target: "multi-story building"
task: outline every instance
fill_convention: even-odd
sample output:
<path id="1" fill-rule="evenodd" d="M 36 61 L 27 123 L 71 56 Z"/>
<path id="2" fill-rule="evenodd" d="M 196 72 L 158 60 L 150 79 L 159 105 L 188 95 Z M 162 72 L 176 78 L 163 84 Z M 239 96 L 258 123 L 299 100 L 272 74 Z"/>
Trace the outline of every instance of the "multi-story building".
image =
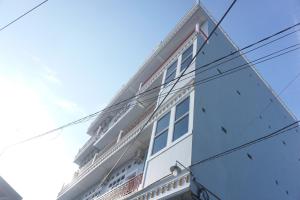
<path id="1" fill-rule="evenodd" d="M 22 198 L 14 189 L 0 176 L 0 200 L 22 200 Z"/>
<path id="2" fill-rule="evenodd" d="M 300 150 L 298 129 L 294 127 L 278 137 L 232 152 L 227 155 L 199 163 L 209 157 L 265 135 L 296 121 L 296 120 L 244 56 L 240 52 L 238 57 L 215 67 L 205 68 L 203 66 L 238 49 L 221 28 L 217 29 L 204 48 L 188 68 L 188 65 L 216 24 L 201 4 L 197 4 L 189 11 L 128 82 L 116 95 L 109 104 L 90 126 L 87 132 L 91 137 L 79 151 L 75 158 L 79 168 L 71 182 L 64 185 L 58 195 L 57 200 L 159 199 L 205 199 L 205 194 L 214 199 L 242 200 L 251 199 L 300 199 Z M 187 67 L 185 74 L 152 117 L 152 112 L 160 103 L 182 72 Z M 228 70 L 238 65 L 245 65 L 244 69 L 224 76 Z M 210 192 L 203 190 L 203 184 Z"/>

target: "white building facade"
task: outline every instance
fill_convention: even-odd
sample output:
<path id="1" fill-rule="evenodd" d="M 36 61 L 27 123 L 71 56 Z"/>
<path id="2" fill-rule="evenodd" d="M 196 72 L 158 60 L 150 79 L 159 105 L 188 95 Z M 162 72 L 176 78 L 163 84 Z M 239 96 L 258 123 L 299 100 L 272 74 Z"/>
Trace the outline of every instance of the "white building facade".
<path id="1" fill-rule="evenodd" d="M 183 18 L 123 88 L 116 95 L 107 107 L 90 126 L 87 133 L 91 136 L 74 158 L 79 167 L 71 182 L 64 185 L 58 195 L 57 200 L 159 199 L 201 199 L 201 183 L 212 193 L 204 192 L 211 199 L 271 199 L 300 199 L 300 174 L 299 135 L 289 134 L 233 153 L 229 155 L 200 164 L 196 163 L 211 156 L 259 137 L 295 121 L 296 120 L 255 70 L 242 55 L 237 59 L 209 70 L 199 73 L 203 65 L 237 50 L 235 46 L 220 27 L 189 67 L 188 66 L 197 51 L 215 25 L 214 21 L 200 4 L 196 4 Z M 233 66 L 242 64 L 248 65 L 247 69 L 207 82 L 212 77 L 224 73 Z M 185 74 L 153 116 L 152 114 L 180 75 L 187 66 Z M 262 114 L 265 106 L 270 104 L 270 108 Z M 296 132 L 297 128 L 288 131 Z"/>

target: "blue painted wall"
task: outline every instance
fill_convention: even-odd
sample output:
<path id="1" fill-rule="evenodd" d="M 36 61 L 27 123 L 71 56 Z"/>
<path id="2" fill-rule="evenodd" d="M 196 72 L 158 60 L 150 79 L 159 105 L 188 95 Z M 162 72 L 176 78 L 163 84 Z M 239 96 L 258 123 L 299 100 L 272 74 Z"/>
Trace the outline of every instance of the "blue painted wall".
<path id="1" fill-rule="evenodd" d="M 248 67 L 243 70 L 209 81 L 209 77 L 224 73 L 228 69 L 247 63 L 243 56 L 221 65 L 209 65 L 215 67 L 204 72 L 201 66 L 236 50 L 235 47 L 219 28 L 196 59 L 196 81 L 197 85 L 195 89 L 195 104 L 192 155 L 192 164 L 209 157 L 270 133 L 295 121 L 296 120 L 252 67 Z M 260 199 L 265 200 L 300 199 L 300 130 L 292 129 L 286 133 L 219 158 L 191 167 L 192 171 L 199 181 L 224 200 L 247 200 Z M 214 21 L 208 21 L 208 28 L 210 32 L 214 26 Z M 203 40 L 199 36 L 198 41 L 200 47 Z"/>

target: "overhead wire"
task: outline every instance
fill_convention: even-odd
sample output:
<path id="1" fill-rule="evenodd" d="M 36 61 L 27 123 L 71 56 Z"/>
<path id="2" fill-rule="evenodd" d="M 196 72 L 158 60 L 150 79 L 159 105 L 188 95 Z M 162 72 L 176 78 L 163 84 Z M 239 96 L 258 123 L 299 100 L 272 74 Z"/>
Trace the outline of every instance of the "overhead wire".
<path id="1" fill-rule="evenodd" d="M 127 99 L 121 101 L 113 105 L 101 110 L 91 114 L 79 119 L 66 124 L 41 134 L 33 138 L 38 138 L 48 134 L 67 127 L 70 126 L 78 124 L 88 120 L 94 117 L 100 113 L 110 108 L 111 107 L 116 106 L 120 104 L 142 95 L 142 93 L 139 94 L 131 97 Z M 300 25 L 300 23 L 296 23 L 298 24 L 293 25 L 273 34 L 258 41 L 252 44 L 246 46 L 241 49 L 231 53 L 221 58 L 215 60 L 210 63 L 209 63 L 201 67 L 204 67 L 214 63 L 225 58 L 245 49 L 249 48 L 257 44 L 267 40 L 271 38 L 289 30 L 295 27 Z M 15 19 L 6 25 L 0 28 L 0 32 L 1 31 L 5 29 L 25 16 L 49 1 L 50 0 L 45 0 L 40 3 L 20 16 Z M 154 89 L 160 88 L 163 84 L 155 88 L 153 88 L 149 90 L 144 91 L 143 93 L 146 93 Z"/>
<path id="2" fill-rule="evenodd" d="M 208 40 L 210 39 L 221 23 L 225 18 L 236 2 L 238 0 L 233 0 L 229 7 L 219 21 L 214 27 L 213 29 L 197 51 L 195 55 L 193 56 L 191 61 L 187 64 L 187 66 L 180 75 L 174 84 L 173 83 L 168 93 L 167 94 L 160 102 L 152 113 L 148 119 L 139 130 L 138 134 L 136 136 L 125 149 L 112 167 L 103 179 L 100 185 L 103 184 L 110 175 L 112 172 L 116 167 L 120 161 L 127 153 L 137 139 L 138 137 L 151 119 L 159 109 L 160 107 L 164 102 L 167 98 L 169 94 L 175 86 L 176 86 L 180 79 L 186 71 L 191 65 L 194 61 L 197 56 L 201 51 L 207 43 Z M 209 191 L 207 192 L 211 193 L 211 191 Z"/>
<path id="3" fill-rule="evenodd" d="M 18 142 L 9 145 L 4 148 L 5 149 L 9 148 L 13 146 L 21 144 L 36 139 L 65 128 L 74 125 L 88 121 L 92 119 L 98 115 L 101 111 L 96 112 L 89 115 L 56 128 L 45 132 L 41 134 L 34 136 Z M 194 86 L 202 82 L 202 83 L 219 78 L 228 74 L 230 74 L 235 71 L 239 71 L 250 66 L 246 63 L 245 64 L 235 67 L 223 72 L 220 74 L 214 75 L 193 83 Z M 255 62 L 262 59 L 275 54 L 282 51 L 298 45 L 300 44 L 296 44 L 280 50 L 267 55 L 250 62 L 248 63 L 257 64 L 258 64 L 265 61 Z M 201 73 L 215 67 L 220 65 L 220 63 L 214 65 L 209 68 L 202 71 L 196 73 L 196 74 Z M 121 107 L 114 110 L 107 110 L 106 113 L 112 113 L 119 110 L 123 109 L 123 107 Z M 300 48 L 297 48 L 290 51 L 268 59 L 266 61 L 285 54 L 298 49 Z M 221 63 L 223 64 L 232 60 L 240 56 L 241 55 L 234 57 L 224 61 Z M 188 77 L 186 77 L 180 80 L 182 81 L 189 78 L 194 75 L 192 73 L 192 75 Z M 192 72 L 197 70 L 192 70 L 186 74 L 182 74 L 182 76 L 189 74 Z M 281 38 L 291 34 L 292 33 L 289 33 L 285 35 L 281 37 Z M 158 96 L 149 99 L 155 99 L 160 96 L 158 95 Z M 177 80 L 177 78 L 173 80 L 171 80 L 171 83 L 176 80 Z M 258 47 L 266 46 L 265 45 L 265 44 L 262 45 Z M 159 94 L 162 96 L 165 94 L 163 93 Z M 274 40 L 267 43 L 269 43 L 274 42 Z M 144 97 L 146 96 L 140 96 L 140 98 Z M 252 50 L 251 50 L 247 52 L 254 51 Z M 276 39 L 275 40 L 278 40 L 278 38 Z M 247 45 L 250 46 L 252 45 Z"/>
<path id="4" fill-rule="evenodd" d="M 300 23 L 297 23 L 297 24 L 290 26 L 273 34 L 262 39 L 258 41 L 248 45 L 238 50 L 220 58 L 216 59 L 211 62 L 201 66 L 201 67 L 191 71 L 183 75 L 184 76 L 189 74 L 200 69 L 208 66 L 215 63 L 236 53 L 246 49 L 254 46 L 255 45 L 265 41 L 282 33 L 286 31 L 290 30 L 295 27 L 300 25 Z M 122 104 L 135 98 L 141 97 L 142 95 L 147 94 L 147 93 L 152 91 L 161 89 L 161 87 L 166 85 L 169 83 L 164 83 L 162 84 L 161 84 L 145 91 L 137 94 L 125 99 L 118 102 L 103 109 L 91 114 L 93 116 L 101 113 L 105 113 L 108 110 L 116 106 L 122 105 Z M 298 29 L 279 38 L 280 39 L 281 39 L 294 33 L 298 32 L 300 29 Z M 274 42 L 278 40 L 279 39 L 275 39 L 275 40 L 268 43 L 269 44 Z M 243 55 L 252 51 L 251 49 L 250 51 L 241 54 Z M 178 76 L 177 78 L 169 81 L 173 81 L 178 79 Z M 265 46 L 266 45 L 262 45 L 258 48 Z M 85 119 L 85 117 L 79 119 Z M 86 117 L 90 117 L 88 116 L 90 115 L 86 116 Z M 238 58 L 240 56 L 239 54 Z M 228 60 L 229 61 L 232 59 Z M 218 66 L 220 65 L 215 65 Z"/>
<path id="5" fill-rule="evenodd" d="M 133 96 L 129 98 L 116 103 L 108 107 L 79 119 L 63 125 L 54 129 L 50 130 L 38 135 L 20 142 L 21 143 L 22 143 L 36 139 L 44 136 L 61 129 L 87 121 L 94 118 L 95 117 L 99 114 L 105 112 L 110 111 L 110 108 L 112 108 L 128 101 L 134 98 L 140 97 L 144 97 L 142 95 L 154 90 L 155 89 L 159 89 L 166 84 L 165 83 L 159 85 L 155 87 Z M 238 52 L 240 52 L 248 48 L 255 46 L 255 45 L 265 41 L 289 30 L 290 30 L 295 27 L 300 25 L 300 23 L 297 23 L 277 32 L 258 41 L 248 45 L 238 50 L 220 58 L 216 59 L 211 62 L 197 68 L 183 75 L 184 76 L 190 74 L 195 71 L 200 70 L 200 69 L 208 66 L 233 55 Z M 210 69 L 214 67 L 218 66 L 234 59 L 240 56 L 262 47 L 268 44 L 272 43 L 292 34 L 300 30 L 298 29 L 299 30 L 294 30 L 294 31 L 275 39 L 269 42 L 249 51 L 245 52 L 240 55 L 236 56 L 211 67 Z M 40 6 L 48 1 L 49 0 L 45 1 L 44 1 L 33 8 L 15 20 L 14 21 L 29 13 Z M 172 80 L 170 81 L 174 81 L 178 79 L 178 77 Z M 5 26 L 6 27 L 14 22 L 12 22 Z M 207 70 L 202 71 L 203 72 Z"/>
<path id="6" fill-rule="evenodd" d="M 8 27 L 22 18 L 38 8 L 50 0 L 45 0 L 43 1 L 29 10 L 27 11 L 23 14 L 16 18 L 15 19 L 4 26 L 0 28 L 0 31 L 2 31 Z"/>
<path id="7" fill-rule="evenodd" d="M 271 53 L 269 54 L 256 59 L 254 61 L 250 61 L 241 65 L 236 66 L 226 71 L 223 71 L 222 74 L 217 74 L 194 82 L 194 83 L 183 86 L 181 88 L 173 89 L 173 90 L 170 94 L 174 93 L 181 90 L 211 81 L 233 73 L 247 68 L 250 67 L 249 64 L 256 65 L 283 55 L 299 49 L 300 47 L 298 47 L 300 43 L 298 43 Z M 1 155 L 7 149 L 11 147 L 31 141 L 42 137 L 49 134 L 68 127 L 74 125 L 88 121 L 92 119 L 98 115 L 97 111 L 94 113 L 89 115 L 85 117 L 75 121 L 69 123 L 54 129 L 47 131 L 43 133 L 17 142 L 9 145 L 5 147 L 4 148 L 0 154 Z M 155 101 L 159 97 L 165 97 L 165 95 L 169 92 L 163 92 L 158 95 L 156 95 L 153 97 L 139 101 L 139 103 L 135 103 L 130 106 L 130 108 L 140 103 L 144 103 L 148 102 L 152 100 Z M 106 114 L 113 113 L 120 110 L 125 108 L 121 107 L 116 109 L 107 111 Z M 191 75 L 180 80 L 182 81 L 190 78 L 195 75 Z M 279 54 L 277 53 L 290 49 L 289 51 Z M 201 73 L 204 71 L 200 71 L 195 74 Z M 297 47 L 297 48 L 291 49 L 293 47 Z M 174 82 L 172 81 L 167 84 Z M 217 66 L 216 64 L 215 66 L 211 66 L 213 67 Z"/>
<path id="8" fill-rule="evenodd" d="M 192 167 L 196 165 L 201 164 L 210 160 L 218 158 L 229 154 L 257 143 L 276 136 L 294 128 L 298 127 L 299 120 L 267 135 L 251 141 L 237 147 L 228 150 L 210 157 L 192 164 L 190 167 Z M 58 130 L 61 130 L 69 126 L 81 123 L 87 121 L 92 118 L 98 115 L 102 111 L 99 111 L 79 119 L 66 124 L 57 128 L 47 131 L 42 134 L 24 140 L 18 144 L 24 143 L 44 136 L 50 133 L 55 132 Z M 289 27 L 277 33 L 258 41 L 258 42 L 254 43 L 236 51 L 224 57 L 218 59 L 208 64 L 210 65 L 217 62 L 238 52 L 240 52 L 257 44 L 267 40 L 288 30 L 291 28 Z M 12 21 L 6 25 L 0 28 L 0 31 L 2 31 L 25 16 L 44 4 L 49 0 L 45 0 Z M 299 49 L 299 48 L 293 49 L 288 51 L 272 57 L 261 61 L 256 64 L 272 59 L 285 54 L 293 51 Z M 282 91 L 289 87 L 300 75 L 299 73 L 293 80 L 289 82 L 287 86 Z M 151 97 L 156 99 L 159 96 L 165 97 L 164 101 L 170 93 L 166 95 L 161 94 L 156 97 Z M 255 48 L 245 53 L 243 53 L 235 58 L 252 51 L 259 48 Z M 191 73 L 207 66 L 207 65 L 198 68 L 190 72 Z M 192 61 L 184 71 L 183 74 L 193 61 L 196 56 L 195 55 Z M 164 84 L 160 84 L 162 85 L 157 86 L 159 90 Z M 129 98 L 131 99 L 142 95 L 139 94 L 134 97 Z M 235 2 L 235 0 L 228 10 L 229 11 Z M 230 71 L 225 71 L 226 75 L 228 75 Z M 298 23 L 291 27 L 298 26 L 300 23 Z M 178 80 L 184 75 L 174 79 Z M 220 65 L 228 61 L 224 61 L 218 65 Z M 224 76 L 225 74 L 221 74 L 223 75 L 218 75 L 218 77 Z M 177 80 L 173 87 L 179 82 Z M 284 37 L 281 37 L 273 41 L 275 41 Z M 194 85 L 198 83 L 193 83 L 192 86 L 196 86 Z M 174 87 L 168 91 L 171 92 Z M 214 79 L 208 78 L 209 81 Z M 298 126 L 292 127 L 291 126 L 298 124 L 296 125 Z M 269 43 L 262 45 L 261 46 L 267 45 Z M 145 93 L 150 92 L 146 90 Z M 227 12 L 223 15 L 226 16 Z M 290 33 L 286 35 L 293 34 Z M 232 57 L 229 61 L 233 59 Z M 231 71 L 235 69 L 230 69 Z M 156 109 L 153 113 L 155 113 Z M 202 82 L 197 82 L 200 83 Z M 159 104 L 160 105 L 163 103 Z"/>
<path id="9" fill-rule="evenodd" d="M 255 144 L 266 140 L 277 136 L 282 134 L 288 131 L 296 128 L 299 127 L 299 123 L 300 121 L 296 121 L 294 122 L 289 124 L 283 127 L 278 129 L 275 131 L 263 136 L 250 141 L 242 144 L 236 147 L 228 149 L 228 150 L 222 152 L 209 157 L 196 162 L 191 164 L 190 167 L 194 167 L 194 166 L 202 164 L 216 159 L 233 153 L 237 151 L 253 145 Z"/>

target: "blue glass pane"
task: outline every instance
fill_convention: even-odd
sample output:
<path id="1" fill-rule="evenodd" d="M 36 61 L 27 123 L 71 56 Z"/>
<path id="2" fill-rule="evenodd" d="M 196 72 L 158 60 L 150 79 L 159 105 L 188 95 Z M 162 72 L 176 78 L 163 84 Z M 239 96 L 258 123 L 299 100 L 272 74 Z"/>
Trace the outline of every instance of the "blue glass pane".
<path id="1" fill-rule="evenodd" d="M 156 131 L 155 135 L 157 135 L 157 133 L 159 133 L 169 126 L 170 113 L 168 113 L 165 115 L 157 122 Z"/>
<path id="2" fill-rule="evenodd" d="M 182 60 L 184 60 L 191 55 L 192 55 L 193 47 L 193 45 L 192 45 L 184 51 L 182 55 Z"/>
<path id="3" fill-rule="evenodd" d="M 175 119 L 176 120 L 189 111 L 189 97 L 187 98 L 176 106 L 176 110 Z"/>
<path id="4" fill-rule="evenodd" d="M 169 83 L 170 82 L 175 78 L 176 74 L 177 60 L 167 69 L 165 80 L 165 83 Z"/>
<path id="5" fill-rule="evenodd" d="M 158 136 L 154 138 L 153 146 L 152 150 L 152 154 L 154 154 L 166 146 L 168 133 L 168 129 L 162 133 Z"/>
<path id="6" fill-rule="evenodd" d="M 192 60 L 192 55 L 190 55 L 190 56 L 186 58 L 186 59 L 182 61 L 180 70 L 183 71 L 184 69 L 188 67 Z"/>
<path id="7" fill-rule="evenodd" d="M 176 70 L 177 64 L 177 59 L 172 65 L 168 67 L 166 74 L 166 77 L 168 77 L 168 75 L 173 74 L 173 71 Z"/>
<path id="8" fill-rule="evenodd" d="M 177 122 L 175 123 L 173 135 L 173 141 L 174 141 L 179 138 L 183 135 L 187 133 L 188 131 L 188 125 L 189 119 L 189 115 L 186 115 L 185 117 L 181 119 Z"/>

